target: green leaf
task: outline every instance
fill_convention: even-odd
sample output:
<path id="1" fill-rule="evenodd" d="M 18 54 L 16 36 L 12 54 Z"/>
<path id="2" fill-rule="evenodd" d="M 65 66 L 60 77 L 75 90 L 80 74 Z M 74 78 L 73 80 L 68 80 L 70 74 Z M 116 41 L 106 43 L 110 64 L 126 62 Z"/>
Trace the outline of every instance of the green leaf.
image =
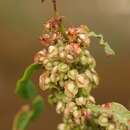
<path id="1" fill-rule="evenodd" d="M 103 108 L 99 105 L 89 105 L 88 108 L 89 108 L 93 111 L 94 115 L 97 115 L 99 113 L 103 113 L 104 112 L 112 114 L 116 120 L 130 128 L 130 123 L 129 125 L 130 117 L 130 111 L 129 111 L 122 105 L 118 103 L 114 102 L 112 102 L 112 106 L 109 108 Z"/>
<path id="2" fill-rule="evenodd" d="M 37 90 L 35 86 L 31 80 L 26 80 L 28 81 L 18 81 L 16 91 L 16 93 L 20 96 L 25 99 L 31 99 L 36 96 L 38 92 L 37 91 Z"/>
<path id="3" fill-rule="evenodd" d="M 36 118 L 43 112 L 44 106 L 43 100 L 41 96 L 38 96 L 33 100 L 32 105 L 33 111 L 33 115 L 32 119 L 35 119 Z"/>
<path id="4" fill-rule="evenodd" d="M 32 76 L 34 72 L 41 68 L 41 64 L 32 64 L 28 67 L 27 68 L 24 73 L 21 79 L 21 80 L 25 80 L 23 81 L 28 80 L 32 77 Z"/>
<path id="5" fill-rule="evenodd" d="M 40 68 L 42 66 L 39 64 L 31 64 L 25 71 L 21 79 L 19 80 L 18 81 L 16 85 L 16 94 L 17 94 L 23 98 L 26 99 L 31 99 L 37 95 L 37 91 L 35 87 L 35 86 L 31 80 L 30 80 L 34 72 Z"/>
<path id="6" fill-rule="evenodd" d="M 120 122 L 124 124 L 130 128 L 130 126 L 128 122 L 130 121 L 130 111 L 129 111 L 122 105 L 118 103 L 114 102 L 112 103 L 112 107 L 110 111 L 112 112 L 119 121 Z"/>
<path id="7" fill-rule="evenodd" d="M 115 55 L 115 53 L 108 43 L 108 42 L 105 41 L 103 37 L 103 35 L 99 34 L 94 33 L 96 32 L 89 32 L 88 36 L 89 34 L 90 38 L 91 36 L 94 37 L 101 39 L 100 40 L 99 44 L 104 47 L 104 50 L 107 55 Z"/>
<path id="8" fill-rule="evenodd" d="M 25 105 L 27 106 L 23 106 L 22 108 L 17 114 L 15 118 L 13 126 L 13 130 L 26 130 L 26 129 L 28 126 L 31 120 L 33 113 L 34 112 L 29 110 L 29 106 Z"/>

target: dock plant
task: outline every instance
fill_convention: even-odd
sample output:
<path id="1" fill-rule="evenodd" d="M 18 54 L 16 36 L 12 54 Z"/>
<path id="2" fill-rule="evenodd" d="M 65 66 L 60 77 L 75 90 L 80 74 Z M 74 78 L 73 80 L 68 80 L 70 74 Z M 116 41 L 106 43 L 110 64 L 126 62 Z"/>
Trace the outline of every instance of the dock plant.
<path id="1" fill-rule="evenodd" d="M 56 107 L 57 114 L 62 114 L 62 121 L 57 127 L 58 130 L 130 130 L 130 112 L 122 105 L 118 103 L 114 102 L 109 102 L 101 104 L 97 104 L 95 99 L 91 93 L 93 89 L 99 86 L 99 77 L 96 71 L 96 61 L 89 49 L 92 44 L 95 44 L 91 38 L 96 38 L 108 57 L 116 54 L 111 48 L 107 41 L 104 40 L 103 35 L 96 33 L 90 29 L 85 25 L 73 25 L 66 27 L 63 22 L 64 16 L 59 15 L 57 11 L 56 5 L 56 1 L 53 0 L 54 16 L 50 17 L 43 25 L 43 32 L 39 38 L 39 40 L 42 46 L 41 50 L 37 52 L 34 56 L 34 60 L 32 64 L 26 69 L 21 79 L 17 81 L 16 88 L 16 94 L 20 96 L 30 104 L 28 105 L 24 105 L 17 113 L 13 123 L 13 130 L 27 130 L 30 123 L 35 121 L 35 119 L 41 114 L 44 109 L 44 105 L 42 96 L 38 93 L 37 89 L 39 88 L 44 96 L 45 91 L 49 92 L 48 98 L 48 102 Z M 35 86 L 32 79 L 33 74 L 39 70 L 41 70 L 41 73 L 39 77 L 39 85 Z"/>

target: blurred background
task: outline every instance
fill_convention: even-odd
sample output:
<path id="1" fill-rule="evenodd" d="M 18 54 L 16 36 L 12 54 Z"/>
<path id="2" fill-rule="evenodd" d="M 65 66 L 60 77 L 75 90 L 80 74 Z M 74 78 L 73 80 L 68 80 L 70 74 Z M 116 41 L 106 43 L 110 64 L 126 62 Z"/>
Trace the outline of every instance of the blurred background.
<path id="1" fill-rule="evenodd" d="M 87 24 L 91 30 L 94 30 L 95 32 L 102 33 L 106 39 L 110 42 L 111 47 L 115 50 L 116 54 L 115 56 L 108 58 L 105 55 L 103 49 L 96 44 L 92 44 L 92 53 L 97 60 L 97 70 L 99 74 L 100 78 L 100 86 L 94 90 L 93 95 L 95 96 L 98 103 L 102 103 L 112 101 L 120 102 L 130 109 L 130 42 L 130 0 L 57 0 L 58 4 L 58 9 L 60 13 L 65 16 L 65 24 L 68 25 L 77 24 L 75 25 L 83 24 Z M 46 0 L 45 4 L 41 4 L 40 0 L 0 0 L 0 130 L 11 130 L 12 121 L 15 114 L 24 102 L 21 101 L 19 97 L 14 94 L 15 84 L 23 72 L 26 66 L 32 63 L 34 54 L 42 48 L 38 40 L 38 38 L 42 31 L 42 25 L 52 14 L 52 7 L 51 0 Z M 46 105 L 44 113 L 35 123 L 31 125 L 30 130 L 49 130 L 56 129 L 56 125 L 60 122 L 60 116 L 56 115 L 54 107 L 48 105 L 47 100 L 45 102 Z M 46 99 L 46 93 L 41 93 L 45 97 Z"/>

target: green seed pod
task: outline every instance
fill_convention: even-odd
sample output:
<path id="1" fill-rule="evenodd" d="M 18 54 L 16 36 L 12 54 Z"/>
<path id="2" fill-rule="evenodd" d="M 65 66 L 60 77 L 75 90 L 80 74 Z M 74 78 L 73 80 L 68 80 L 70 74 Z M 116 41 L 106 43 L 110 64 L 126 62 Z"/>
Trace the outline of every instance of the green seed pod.
<path id="1" fill-rule="evenodd" d="M 48 62 L 45 66 L 46 69 L 48 70 L 52 70 L 53 66 L 54 65 L 50 62 Z"/>
<path id="2" fill-rule="evenodd" d="M 61 72 L 67 72 L 69 70 L 69 66 L 67 64 L 61 63 L 58 65 L 58 70 Z"/>
<path id="3" fill-rule="evenodd" d="M 94 82 L 96 86 L 99 85 L 99 79 L 97 75 L 95 74 L 94 73 L 92 77 Z"/>
<path id="4" fill-rule="evenodd" d="M 84 97 L 79 97 L 75 99 L 77 105 L 81 106 L 86 104 L 86 98 Z"/>
<path id="5" fill-rule="evenodd" d="M 69 97 L 73 97 L 78 93 L 78 89 L 74 82 L 72 81 L 68 81 L 65 85 L 65 94 Z"/>
<path id="6" fill-rule="evenodd" d="M 82 88 L 81 88 L 79 92 L 81 94 L 79 95 L 85 96 L 89 96 L 90 94 L 90 90 L 91 92 L 92 86 L 90 85 L 86 86 L 88 87 Z"/>
<path id="7" fill-rule="evenodd" d="M 96 67 L 96 62 L 94 58 L 93 57 L 89 57 L 88 59 L 88 63 L 90 68 L 91 69 Z"/>
<path id="8" fill-rule="evenodd" d="M 104 126 L 102 127 L 107 126 L 108 126 L 109 122 L 108 121 L 108 117 L 103 115 L 101 115 L 100 117 L 99 115 L 98 122 L 100 125 L 100 126 Z"/>
<path id="9" fill-rule="evenodd" d="M 53 58 L 57 58 L 58 56 L 58 49 L 54 46 L 50 46 L 50 48 L 48 50 L 49 54 L 48 57 Z"/>
<path id="10" fill-rule="evenodd" d="M 76 83 L 79 88 L 89 87 L 88 86 L 90 81 L 89 80 L 85 74 L 78 74 L 76 77 Z"/>
<path id="11" fill-rule="evenodd" d="M 49 58 L 48 60 L 47 58 L 43 60 L 43 65 L 45 65 L 49 62 Z"/>
<path id="12" fill-rule="evenodd" d="M 66 60 L 67 62 L 72 63 L 74 62 L 74 57 L 72 55 L 68 54 L 67 53 Z"/>
<path id="13" fill-rule="evenodd" d="M 88 59 L 89 61 L 89 58 L 84 55 L 83 54 L 80 58 L 80 61 L 82 65 L 88 65 L 89 63 Z"/>
<path id="14" fill-rule="evenodd" d="M 68 71 L 68 77 L 73 80 L 77 79 L 76 78 L 77 73 L 78 75 L 78 71 L 75 69 Z"/>
<path id="15" fill-rule="evenodd" d="M 93 75 L 91 71 L 87 69 L 85 72 L 86 76 L 91 80 L 89 81 L 93 81 Z"/>
<path id="16" fill-rule="evenodd" d="M 59 55 L 60 58 L 65 59 L 66 55 L 66 53 L 64 52 L 60 52 Z"/>

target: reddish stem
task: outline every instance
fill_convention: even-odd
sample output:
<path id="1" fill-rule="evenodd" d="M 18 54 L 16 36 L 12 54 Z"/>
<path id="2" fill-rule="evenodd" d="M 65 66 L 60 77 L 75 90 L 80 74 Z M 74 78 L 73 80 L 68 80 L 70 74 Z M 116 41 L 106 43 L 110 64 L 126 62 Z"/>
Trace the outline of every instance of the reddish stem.
<path id="1" fill-rule="evenodd" d="M 53 4 L 53 8 L 56 15 L 57 11 L 56 0 L 52 0 Z"/>

